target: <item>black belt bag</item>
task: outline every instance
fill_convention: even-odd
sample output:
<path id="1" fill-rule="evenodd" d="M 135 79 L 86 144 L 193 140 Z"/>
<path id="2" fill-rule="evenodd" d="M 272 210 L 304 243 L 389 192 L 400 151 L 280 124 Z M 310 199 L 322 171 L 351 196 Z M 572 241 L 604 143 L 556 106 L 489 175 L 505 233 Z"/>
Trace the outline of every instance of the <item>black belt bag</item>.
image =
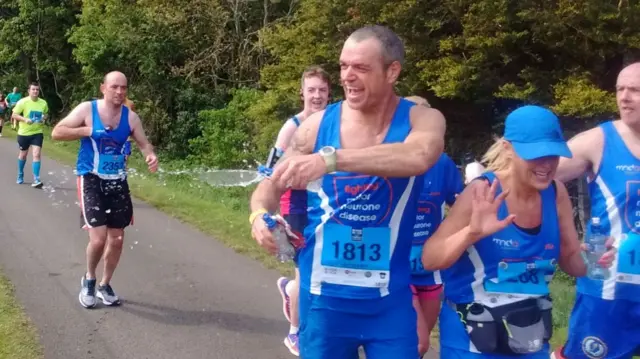
<path id="1" fill-rule="evenodd" d="M 479 303 L 461 304 L 451 304 L 457 311 L 466 327 L 470 340 L 478 351 L 482 353 L 491 353 L 507 355 L 519 355 L 535 353 L 543 349 L 543 345 L 549 341 L 553 333 L 552 324 L 552 302 L 550 297 L 528 299 L 498 307 L 490 308 Z"/>

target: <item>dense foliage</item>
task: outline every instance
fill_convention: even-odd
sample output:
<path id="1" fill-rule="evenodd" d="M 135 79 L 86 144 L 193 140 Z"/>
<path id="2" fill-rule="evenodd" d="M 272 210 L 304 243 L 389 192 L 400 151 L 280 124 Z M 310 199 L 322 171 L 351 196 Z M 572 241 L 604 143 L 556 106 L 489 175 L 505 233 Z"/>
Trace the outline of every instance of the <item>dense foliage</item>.
<path id="1" fill-rule="evenodd" d="M 98 86 L 104 73 L 118 68 L 130 78 L 130 91 L 154 143 L 169 156 L 202 166 L 241 167 L 262 159 L 282 121 L 300 106 L 297 91 L 301 71 L 310 64 L 323 65 L 338 78 L 337 59 L 342 43 L 351 31 L 365 24 L 384 24 L 395 30 L 405 41 L 408 59 L 398 90 L 401 95 L 424 95 L 448 117 L 447 151 L 457 157 L 461 151 L 484 149 L 505 111 L 523 101 L 548 105 L 574 122 L 615 113 L 613 90 L 616 76 L 623 63 L 635 60 L 640 48 L 640 33 L 636 25 L 640 19 L 640 6 L 637 2 L 589 0 L 562 1 L 540 0 L 175 0 L 5 0 L 0 3 L 0 85 L 4 92 L 17 85 L 24 94 L 27 82 L 37 80 L 57 119 L 79 102 L 98 95 Z M 340 99 L 341 88 L 333 86 L 333 99 Z"/>

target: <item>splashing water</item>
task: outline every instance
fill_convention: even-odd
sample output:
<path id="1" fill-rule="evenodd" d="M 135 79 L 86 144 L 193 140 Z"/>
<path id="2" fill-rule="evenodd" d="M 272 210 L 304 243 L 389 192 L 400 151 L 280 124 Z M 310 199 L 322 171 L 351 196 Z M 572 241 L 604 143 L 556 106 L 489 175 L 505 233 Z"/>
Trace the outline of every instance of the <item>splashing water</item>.
<path id="1" fill-rule="evenodd" d="M 259 182 L 266 177 L 253 169 L 194 169 L 172 170 L 170 171 L 159 168 L 157 172 L 161 178 L 173 175 L 185 175 L 196 181 L 203 182 L 215 187 L 246 187 Z M 133 175 L 144 178 L 144 175 L 134 172 Z M 166 182 L 161 184 L 167 186 Z M 197 185 L 198 189 L 201 186 Z M 192 183 L 190 187 L 194 186 Z"/>

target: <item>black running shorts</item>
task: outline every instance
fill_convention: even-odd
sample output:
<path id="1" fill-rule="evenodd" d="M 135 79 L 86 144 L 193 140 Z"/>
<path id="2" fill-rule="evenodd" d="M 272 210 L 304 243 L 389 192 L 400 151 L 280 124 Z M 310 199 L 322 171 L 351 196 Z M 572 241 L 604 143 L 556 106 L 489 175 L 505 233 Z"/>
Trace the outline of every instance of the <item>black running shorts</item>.
<path id="1" fill-rule="evenodd" d="M 102 179 L 93 174 L 87 174 L 77 177 L 78 194 L 81 210 L 81 226 L 88 228 L 107 226 L 107 228 L 124 229 L 132 223 L 133 215 L 133 207 L 127 180 L 108 180 Z"/>
<path id="2" fill-rule="evenodd" d="M 34 146 L 41 147 L 43 146 L 43 134 L 39 134 L 31 135 L 27 136 L 17 135 L 17 140 L 18 146 L 21 151 L 26 151 L 28 150 L 30 146 Z"/>

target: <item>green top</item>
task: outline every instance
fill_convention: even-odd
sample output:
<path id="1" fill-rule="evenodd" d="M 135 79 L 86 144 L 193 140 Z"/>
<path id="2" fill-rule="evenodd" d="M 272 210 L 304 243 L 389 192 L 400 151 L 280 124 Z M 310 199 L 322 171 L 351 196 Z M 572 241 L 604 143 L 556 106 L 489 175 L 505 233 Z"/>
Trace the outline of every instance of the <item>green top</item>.
<path id="1" fill-rule="evenodd" d="M 14 107 L 16 104 L 22 97 L 20 93 L 11 93 L 6 96 L 6 99 L 9 106 L 10 107 Z"/>
<path id="2" fill-rule="evenodd" d="M 23 122 L 19 124 L 18 135 L 25 136 L 29 136 L 43 133 L 43 116 L 49 112 L 47 103 L 44 99 L 38 98 L 35 102 L 29 97 L 20 100 L 13 109 L 13 113 L 20 115 L 31 120 L 33 122 L 30 124 Z"/>

